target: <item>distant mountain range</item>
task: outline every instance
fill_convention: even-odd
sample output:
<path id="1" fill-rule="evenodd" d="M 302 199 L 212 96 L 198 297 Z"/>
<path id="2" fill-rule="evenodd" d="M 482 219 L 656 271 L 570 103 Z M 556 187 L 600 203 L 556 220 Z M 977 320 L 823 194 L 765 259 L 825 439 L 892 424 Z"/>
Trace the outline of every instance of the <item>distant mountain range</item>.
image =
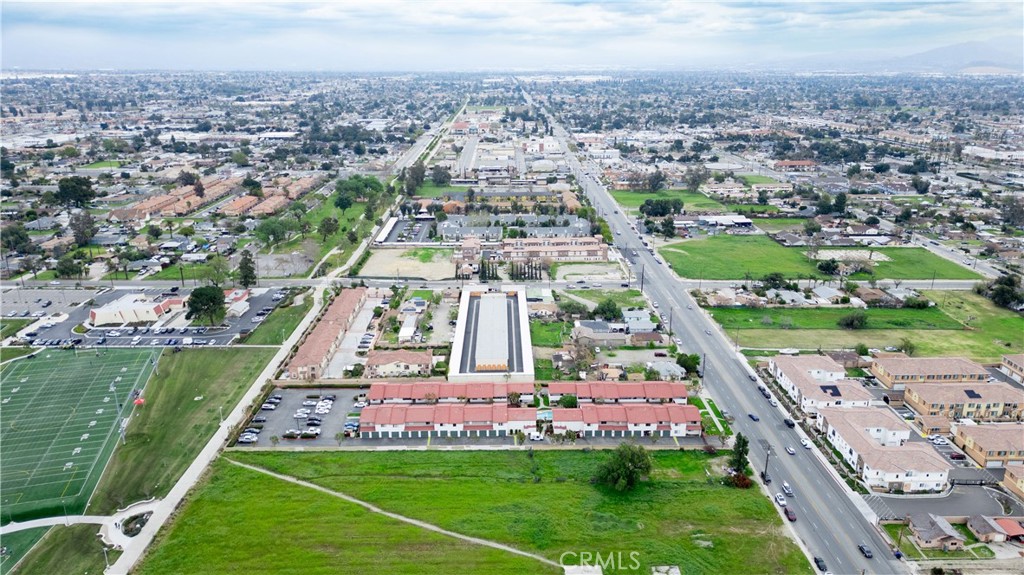
<path id="1" fill-rule="evenodd" d="M 805 71 L 824 70 L 877 73 L 894 72 L 933 73 L 1024 74 L 1024 36 L 994 38 L 986 41 L 973 41 L 943 46 L 901 57 L 881 57 L 877 54 L 823 54 L 791 61 L 788 68 Z"/>

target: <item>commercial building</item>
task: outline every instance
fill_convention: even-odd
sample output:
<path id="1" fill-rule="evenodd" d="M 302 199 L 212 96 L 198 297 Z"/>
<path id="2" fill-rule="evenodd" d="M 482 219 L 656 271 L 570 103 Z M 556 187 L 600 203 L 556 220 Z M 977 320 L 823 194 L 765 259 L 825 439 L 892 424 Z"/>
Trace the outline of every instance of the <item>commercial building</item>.
<path id="1" fill-rule="evenodd" d="M 533 383 L 461 383 L 439 382 L 389 383 L 372 383 L 368 397 L 370 404 L 404 403 L 409 404 L 423 403 L 427 404 L 448 403 L 496 403 L 509 404 L 517 395 L 520 402 L 531 402 L 535 389 Z"/>
<path id="2" fill-rule="evenodd" d="M 672 403 L 664 404 L 633 403 L 610 405 L 588 403 L 582 404 L 577 408 L 552 408 L 552 428 L 555 433 L 575 432 L 582 437 L 607 437 L 662 436 L 675 437 L 698 436 L 702 433 L 701 416 L 697 407 Z"/>
<path id="3" fill-rule="evenodd" d="M 908 492 L 940 491 L 946 487 L 950 465 L 931 445 L 923 442 L 908 442 L 912 429 L 889 409 L 878 407 L 856 408 L 820 408 L 817 426 L 848 465 L 854 469 L 867 486 L 875 490 Z"/>
<path id="4" fill-rule="evenodd" d="M 521 286 L 504 286 L 500 289 L 484 286 L 467 286 L 462 292 L 450 363 L 449 382 L 532 382 L 534 378 L 534 366 L 528 319 L 525 288 Z"/>
<path id="5" fill-rule="evenodd" d="M 815 416 L 822 407 L 866 407 L 870 405 L 874 396 L 857 381 L 846 379 L 845 368 L 830 357 L 817 355 L 785 356 L 772 357 L 769 363 L 769 369 L 772 375 L 793 401 L 798 404 L 804 413 Z"/>
<path id="6" fill-rule="evenodd" d="M 89 323 L 93 326 L 152 323 L 169 312 L 183 309 L 186 299 L 178 297 L 168 298 L 154 298 L 141 294 L 128 294 L 101 307 L 91 309 L 89 315 Z"/>
<path id="7" fill-rule="evenodd" d="M 342 336 L 349 326 L 367 297 L 367 288 L 344 289 L 327 307 L 316 324 L 303 340 L 288 366 L 289 375 L 296 379 L 316 379 L 322 375 L 341 340 Z"/>
<path id="8" fill-rule="evenodd" d="M 495 437 L 507 436 L 518 431 L 526 433 L 536 430 L 537 410 L 533 408 L 514 408 L 504 404 L 484 404 L 474 405 L 452 404 L 418 405 L 398 404 L 368 405 L 360 414 L 360 426 L 359 433 L 361 438 L 415 438 L 472 436 Z"/>
<path id="9" fill-rule="evenodd" d="M 429 376 L 432 366 L 432 353 L 428 350 L 421 351 L 403 350 L 373 350 L 368 355 L 365 375 L 369 378 L 403 377 L 414 376 Z"/>
<path id="10" fill-rule="evenodd" d="M 663 381 L 637 382 L 615 382 L 593 381 L 591 382 L 551 382 L 548 386 L 549 397 L 552 403 L 559 401 L 563 396 L 570 395 L 575 396 L 580 403 L 614 404 L 637 403 L 664 403 L 687 404 L 688 393 L 686 384 Z"/>
<path id="11" fill-rule="evenodd" d="M 882 385 L 890 389 L 901 390 L 910 383 L 939 383 L 944 384 L 986 382 L 990 376 L 983 366 L 967 359 L 959 357 L 921 358 L 910 358 L 889 357 L 874 359 L 870 370 Z"/>
<path id="12" fill-rule="evenodd" d="M 918 413 L 924 415 L 942 415 L 951 420 L 968 418 L 977 421 L 1021 421 L 1024 404 L 1024 391 L 1001 382 L 958 384 L 912 384 L 907 386 L 904 395 L 904 403 Z"/>
<path id="13" fill-rule="evenodd" d="M 980 466 L 988 468 L 998 468 L 1013 464 L 1024 464 L 1024 425 L 1019 423 L 999 424 L 976 424 L 968 419 L 951 425 L 953 443 Z"/>

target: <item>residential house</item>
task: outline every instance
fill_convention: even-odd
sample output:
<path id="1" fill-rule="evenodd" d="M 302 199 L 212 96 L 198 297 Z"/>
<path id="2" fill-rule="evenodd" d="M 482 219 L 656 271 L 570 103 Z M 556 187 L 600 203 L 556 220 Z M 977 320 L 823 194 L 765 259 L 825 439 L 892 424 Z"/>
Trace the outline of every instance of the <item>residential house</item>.
<path id="1" fill-rule="evenodd" d="M 347 330 L 367 296 L 367 288 L 361 287 L 343 290 L 327 307 L 316 324 L 303 340 L 288 365 L 288 370 L 291 377 L 297 379 L 316 379 L 320 377 L 337 348 L 343 335 Z"/>
<path id="2" fill-rule="evenodd" d="M 551 382 L 548 387 L 548 394 L 553 403 L 558 402 L 564 395 L 573 395 L 582 403 L 614 404 L 621 403 L 667 403 L 686 404 L 688 395 L 686 384 L 665 381 L 653 382 L 568 382 Z"/>
<path id="3" fill-rule="evenodd" d="M 919 414 L 934 415 L 942 415 L 952 420 L 966 418 L 976 421 L 1021 421 L 1024 404 L 1024 391 L 1001 382 L 969 384 L 908 384 L 904 394 L 904 402 Z"/>
<path id="4" fill-rule="evenodd" d="M 962 548 L 967 539 L 958 531 L 943 517 L 929 513 L 915 513 L 909 515 L 909 524 L 911 532 L 917 545 L 923 549 L 941 549 L 945 551 L 954 551 Z"/>
<path id="5" fill-rule="evenodd" d="M 517 396 L 520 402 L 532 401 L 534 393 L 533 383 L 463 383 L 441 382 L 417 382 L 415 383 L 372 383 L 368 397 L 370 404 L 402 403 L 412 404 L 423 403 L 431 404 L 438 403 L 508 403 Z"/>
<path id="6" fill-rule="evenodd" d="M 1007 355 L 1003 355 L 1001 361 L 1000 370 L 1015 381 L 1019 383 L 1024 383 L 1024 354 L 1011 354 Z"/>
<path id="7" fill-rule="evenodd" d="M 1002 542 L 1006 541 L 1007 535 L 1006 531 L 991 517 L 980 515 L 972 515 L 968 519 L 966 524 L 969 530 L 980 541 L 985 543 Z"/>
<path id="8" fill-rule="evenodd" d="M 580 340 L 590 345 L 616 347 L 626 345 L 630 336 L 626 332 L 626 325 L 621 323 L 612 323 L 595 320 L 577 320 L 573 332 L 573 339 Z"/>
<path id="9" fill-rule="evenodd" d="M 583 437 L 667 436 L 672 437 L 698 436 L 702 434 L 701 418 L 698 408 L 689 405 L 636 403 L 630 404 L 604 405 L 591 403 L 581 405 L 577 408 L 562 408 L 556 407 L 552 409 L 552 427 L 555 433 L 575 432 Z"/>
<path id="10" fill-rule="evenodd" d="M 849 408 L 828 407 L 820 409 L 817 426 L 848 465 L 854 469 L 865 484 L 874 490 L 906 492 L 923 492 L 940 491 L 947 486 L 948 472 L 951 466 L 931 445 L 921 442 L 908 442 L 912 430 L 906 422 L 887 408 L 877 407 Z"/>
<path id="11" fill-rule="evenodd" d="M 909 383 L 939 383 L 943 384 L 966 383 L 985 383 L 990 376 L 986 369 L 973 361 L 960 357 L 937 357 L 933 358 L 875 358 L 870 369 L 872 373 L 884 387 L 891 389 L 904 389 Z"/>
<path id="12" fill-rule="evenodd" d="M 804 413 L 814 417 L 822 407 L 868 407 L 875 397 L 857 381 L 846 379 L 844 368 L 828 356 L 809 355 L 785 356 L 780 355 L 769 359 L 769 370 L 779 384 Z"/>
<path id="13" fill-rule="evenodd" d="M 1003 424 L 975 424 L 964 421 L 951 426 L 953 443 L 962 449 L 964 453 L 982 467 L 989 468 L 1005 467 L 1010 464 L 1024 463 L 1024 425 L 1019 423 Z"/>
<path id="14" fill-rule="evenodd" d="M 405 350 L 372 350 L 368 355 L 365 375 L 369 378 L 376 378 L 422 376 L 429 376 L 432 366 L 432 354 L 430 350 L 419 351 Z"/>
<path id="15" fill-rule="evenodd" d="M 519 432 L 528 432 L 536 430 L 537 409 L 510 407 L 506 404 L 468 404 L 448 404 L 420 405 L 396 404 L 369 405 L 360 412 L 360 438 L 415 438 L 477 436 L 490 437 L 503 437 Z"/>
<path id="16" fill-rule="evenodd" d="M 1011 463 L 1006 465 L 1003 479 L 1001 485 L 1020 499 L 1024 499 L 1024 463 Z M 1014 535 L 1007 530 L 1012 537 Z M 1005 531 L 1007 526 L 1003 525 Z"/>

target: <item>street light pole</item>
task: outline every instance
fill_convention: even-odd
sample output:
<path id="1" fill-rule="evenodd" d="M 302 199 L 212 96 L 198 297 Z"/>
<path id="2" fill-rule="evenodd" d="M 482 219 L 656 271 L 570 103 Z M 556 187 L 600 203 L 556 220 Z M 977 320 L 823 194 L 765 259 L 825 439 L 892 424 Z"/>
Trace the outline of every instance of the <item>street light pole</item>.
<path id="1" fill-rule="evenodd" d="M 771 448 L 769 446 L 766 450 L 766 457 L 764 470 L 762 479 L 764 479 L 768 477 L 768 463 L 771 452 Z"/>

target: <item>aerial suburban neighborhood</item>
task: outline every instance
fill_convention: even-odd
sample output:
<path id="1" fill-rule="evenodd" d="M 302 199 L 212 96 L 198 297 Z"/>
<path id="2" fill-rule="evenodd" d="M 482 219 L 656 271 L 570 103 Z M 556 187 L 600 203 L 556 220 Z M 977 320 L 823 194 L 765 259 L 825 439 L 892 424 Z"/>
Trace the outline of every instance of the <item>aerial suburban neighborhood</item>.
<path id="1" fill-rule="evenodd" d="M 1024 568 L 1024 87 L 1019 44 L 1008 64 L 992 51 L 985 63 L 915 59 L 840 72 L 808 61 L 783 69 L 511 66 L 401 68 L 315 66 L 266 71 L 258 64 L 54 67 L 3 64 L 0 75 L 0 573 L 540 573 L 1011 574 Z M 20 49 L 22 18 L 55 18 L 49 8 L 4 7 L 5 51 Z M 582 3 L 556 9 L 608 18 L 618 8 Z M 319 5 L 347 16 L 353 4 Z"/>

